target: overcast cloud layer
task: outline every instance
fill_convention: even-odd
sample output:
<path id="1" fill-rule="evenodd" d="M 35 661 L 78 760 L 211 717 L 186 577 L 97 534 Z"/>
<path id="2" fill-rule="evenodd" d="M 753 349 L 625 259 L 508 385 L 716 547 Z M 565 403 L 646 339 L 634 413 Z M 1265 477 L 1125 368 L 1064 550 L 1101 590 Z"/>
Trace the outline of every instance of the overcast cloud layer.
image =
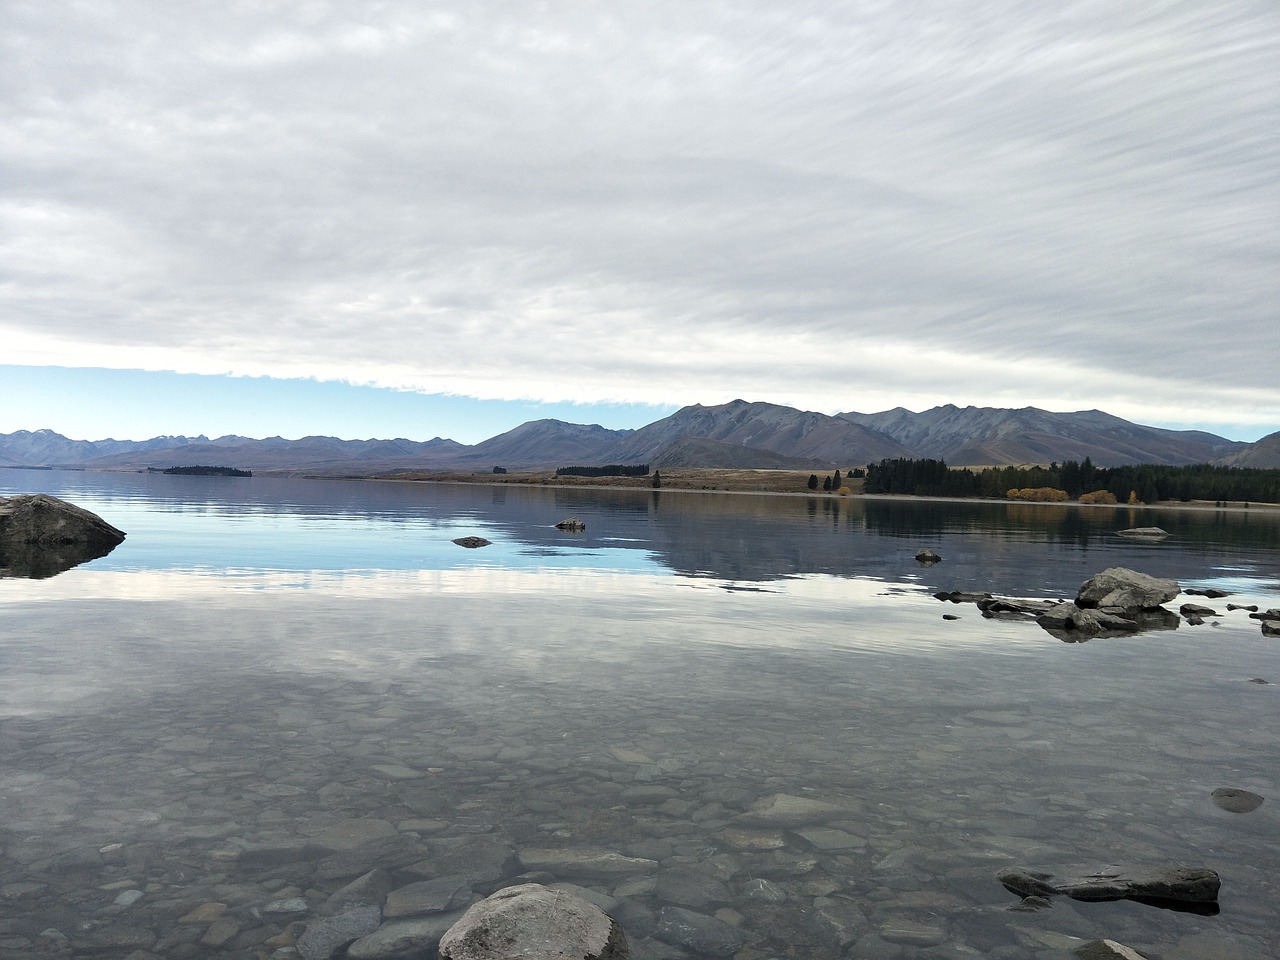
<path id="1" fill-rule="evenodd" d="M 1104 410 L 1142 422 L 1280 424 L 1280 7 L 1272 0 L 1088 2 L 494 3 L 57 3 L 0 1 L 0 329 L 6 362 L 308 377 L 484 397 L 714 403 L 741 396 L 831 412 L 944 403 Z"/>

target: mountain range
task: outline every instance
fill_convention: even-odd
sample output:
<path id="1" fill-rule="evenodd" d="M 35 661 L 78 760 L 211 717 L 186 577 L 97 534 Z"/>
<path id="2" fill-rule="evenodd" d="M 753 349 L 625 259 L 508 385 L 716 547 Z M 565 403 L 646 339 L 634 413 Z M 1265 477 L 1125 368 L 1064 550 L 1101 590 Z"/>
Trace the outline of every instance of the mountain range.
<path id="1" fill-rule="evenodd" d="M 1234 466 L 1280 467 L 1280 432 L 1250 444 L 1199 431 L 1178 431 L 1141 425 L 1095 410 L 1059 414 L 1032 407 L 1018 409 L 942 406 L 918 413 L 899 408 L 869 415 L 855 412 L 829 415 L 768 403 L 739 400 L 716 406 L 691 405 L 634 431 L 553 420 L 534 420 L 472 446 L 439 437 L 424 442 L 401 439 L 344 440 L 332 437 L 272 438 L 163 436 L 144 441 L 72 440 L 48 429 L 0 434 L 0 466 L 33 468 L 138 469 L 196 465 L 230 466 L 251 471 L 329 475 L 378 475 L 399 472 L 490 472 L 498 466 L 514 471 L 544 470 L 560 466 L 643 462 L 655 467 L 845 469 L 896 457 L 941 459 L 954 466 L 1005 465 L 1091 459 L 1095 465 L 1221 463 Z"/>

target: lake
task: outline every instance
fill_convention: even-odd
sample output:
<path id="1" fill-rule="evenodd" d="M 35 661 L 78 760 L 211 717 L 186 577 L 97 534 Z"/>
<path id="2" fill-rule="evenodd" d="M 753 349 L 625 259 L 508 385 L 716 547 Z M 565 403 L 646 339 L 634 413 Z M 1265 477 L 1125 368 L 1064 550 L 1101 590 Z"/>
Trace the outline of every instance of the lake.
<path id="1" fill-rule="evenodd" d="M 1280 957 L 1280 644 L 1236 606 L 1280 607 L 1280 511 L 1147 509 L 409 483 L 0 470 L 0 495 L 44 491 L 91 509 L 129 535 L 113 553 L 45 580 L 0 579 L 0 957 L 306 957 L 335 893 L 361 878 L 383 910 L 381 931 L 355 941 L 353 957 L 431 957 L 430 932 L 477 896 L 526 874 L 593 898 L 626 927 L 635 958 L 1069 958 L 1080 944 L 1105 937 L 1162 960 Z M 1066 644 L 1031 622 L 984 618 L 973 604 L 942 603 L 933 593 L 954 590 L 1071 599 L 1085 578 L 1119 565 L 1231 597 L 1180 596 L 1215 608 L 1203 625 Z M 1021 903 L 995 877 L 1011 866 L 1063 875 L 1172 865 L 1214 868 L 1223 880 L 1217 913 L 1180 911 L 1134 901 Z M 1220 809 L 1210 794 L 1227 786 L 1267 798 L 1247 814 Z M 1130 541 L 1116 531 L 1155 524 L 1171 533 L 1163 542 Z M 569 515 L 586 521 L 580 534 L 554 528 Z M 452 543 L 465 535 L 493 541 L 476 550 Z M 944 558 L 928 567 L 914 558 L 926 546 Z"/>

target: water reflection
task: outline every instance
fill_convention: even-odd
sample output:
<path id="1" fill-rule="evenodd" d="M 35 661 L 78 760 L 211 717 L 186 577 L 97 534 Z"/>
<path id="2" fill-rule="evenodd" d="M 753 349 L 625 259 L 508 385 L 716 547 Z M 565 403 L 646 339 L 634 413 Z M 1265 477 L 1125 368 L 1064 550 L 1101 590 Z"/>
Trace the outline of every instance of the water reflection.
<path id="1" fill-rule="evenodd" d="M 135 533 L 121 549 L 96 564 L 111 569 L 439 569 L 481 564 L 534 567 L 578 565 L 712 577 L 738 582 L 762 582 L 812 574 L 897 580 L 910 573 L 935 590 L 985 589 L 1018 596 L 1070 594 L 1087 577 L 1108 565 L 1123 565 L 1198 585 L 1225 578 L 1277 578 L 1273 557 L 1280 551 L 1280 511 L 1142 511 L 1012 503 L 965 503 L 854 498 L 705 495 L 662 491 L 567 489 L 391 482 L 307 481 L 40 472 L 38 480 Z M 1155 544 L 1117 537 L 1117 531 L 1136 525 L 1161 525 L 1172 536 Z M 452 539 L 475 535 L 494 542 L 482 554 L 462 556 Z M 925 545 L 944 556 L 944 564 L 917 573 L 911 558 Z M 0 470 L 0 493 L 32 478 L 32 472 Z M 580 516 L 588 525 L 583 533 L 565 533 L 553 525 L 566 516 Z"/>
<path id="2" fill-rule="evenodd" d="M 50 578 L 83 564 L 107 556 L 115 547 L 110 545 L 82 543 L 43 543 L 7 542 L 0 537 L 0 579 L 11 578 L 42 579 Z"/>

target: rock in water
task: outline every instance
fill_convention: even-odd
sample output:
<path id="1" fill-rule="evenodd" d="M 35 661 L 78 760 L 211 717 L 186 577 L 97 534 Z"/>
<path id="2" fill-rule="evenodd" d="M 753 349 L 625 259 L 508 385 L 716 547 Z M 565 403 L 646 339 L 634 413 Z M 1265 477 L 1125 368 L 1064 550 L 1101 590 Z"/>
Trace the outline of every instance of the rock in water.
<path id="1" fill-rule="evenodd" d="M 39 578 L 51 577 L 81 563 L 104 556 L 125 539 L 125 534 L 88 510 L 46 494 L 36 494 L 0 498 L 0 576 Z"/>
<path id="2" fill-rule="evenodd" d="M 775 794 L 759 800 L 747 811 L 736 818 L 741 822 L 754 826 L 777 827 L 795 827 L 825 823 L 832 820 L 848 818 L 852 812 L 846 807 L 814 799 L 784 794 Z"/>
<path id="3" fill-rule="evenodd" d="M 1113 567 L 1105 570 L 1081 584 L 1075 603 L 1083 608 L 1153 609 L 1175 598 L 1182 590 L 1174 580 L 1155 577 L 1125 568 Z"/>
<path id="4" fill-rule="evenodd" d="M 1052 874 L 1017 868 L 1002 870 L 996 878 L 1011 892 L 1021 897 L 1063 895 L 1079 901 L 1112 901 L 1125 899 L 1171 903 L 1210 904 L 1216 903 L 1221 884 L 1218 873 L 1207 868 L 1164 867 L 1152 869 L 1137 869 L 1109 868 L 1084 875 L 1056 879 Z"/>
<path id="5" fill-rule="evenodd" d="M 586 527 L 585 522 L 575 517 L 569 517 L 555 524 L 555 527 L 561 530 L 575 532 L 584 531 Z"/>
<path id="6" fill-rule="evenodd" d="M 660 911 L 654 935 L 659 940 L 699 954 L 715 957 L 729 957 L 743 946 L 744 938 L 737 928 L 712 916 L 673 906 L 665 906 Z"/>
<path id="7" fill-rule="evenodd" d="M 1162 540 L 1169 537 L 1169 533 L 1161 528 L 1157 527 L 1141 527 L 1122 530 L 1117 532 L 1117 535 L 1136 539 L 1157 540 Z"/>
<path id="8" fill-rule="evenodd" d="M 1212 791 L 1211 797 L 1213 801 L 1219 808 L 1235 813 L 1246 813 L 1257 809 L 1264 801 L 1263 797 L 1253 792 L 1237 788 L 1221 787 Z"/>
<path id="9" fill-rule="evenodd" d="M 1131 948 L 1109 939 L 1091 941 L 1077 948 L 1074 952 L 1080 960 L 1146 960 L 1143 956 Z"/>
<path id="10" fill-rule="evenodd" d="M 623 930 L 596 906 L 576 896 L 532 883 L 503 889 L 469 908 L 439 941 L 439 960 L 570 960 L 625 960 L 631 955 Z"/>
<path id="11" fill-rule="evenodd" d="M 377 905 L 365 905 L 352 908 L 346 912 L 333 916 L 316 919 L 307 925 L 297 944 L 298 954 L 305 960 L 328 960 L 338 954 L 341 948 L 360 938 L 368 936 L 377 930 L 381 921 L 381 911 Z"/>
<path id="12" fill-rule="evenodd" d="M 453 539 L 453 543 L 460 546 L 473 549 L 489 545 L 491 542 L 484 538 L 476 536 L 468 536 Z"/>
<path id="13" fill-rule="evenodd" d="M 926 565 L 940 563 L 943 558 L 930 548 L 921 548 L 914 557 L 919 562 Z"/>

